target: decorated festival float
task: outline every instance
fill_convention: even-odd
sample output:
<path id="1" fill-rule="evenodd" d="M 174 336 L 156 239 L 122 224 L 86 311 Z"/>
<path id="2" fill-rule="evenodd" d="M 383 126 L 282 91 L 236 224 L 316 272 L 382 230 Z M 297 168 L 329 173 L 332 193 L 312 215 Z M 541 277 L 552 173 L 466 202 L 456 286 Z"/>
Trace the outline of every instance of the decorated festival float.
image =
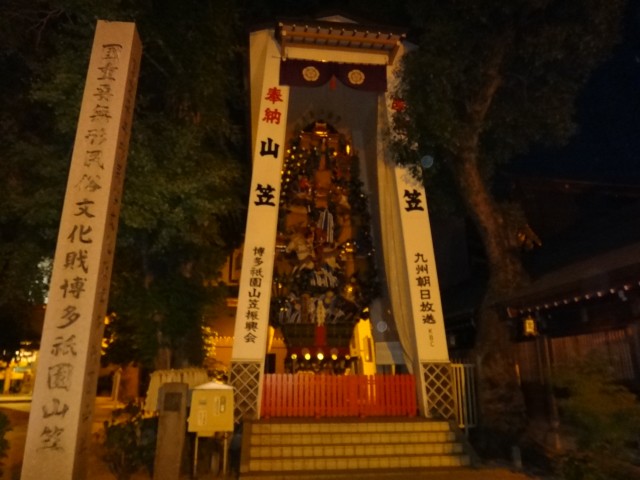
<path id="1" fill-rule="evenodd" d="M 392 28 L 364 26 L 340 15 L 313 21 L 281 21 L 273 28 L 254 31 L 250 37 L 250 69 L 253 166 L 246 230 L 241 264 L 229 380 L 234 389 L 235 420 L 244 433 L 240 478 L 263 473 L 363 469 L 379 475 L 381 469 L 469 465 L 470 459 L 456 426 L 470 426 L 464 395 L 470 383 L 463 370 L 449 361 L 426 196 L 419 172 L 397 164 L 390 149 L 391 140 L 402 141 L 393 131 L 393 115 L 405 105 L 394 91 L 401 58 L 407 47 L 403 33 Z M 273 361 L 276 342 L 283 338 L 285 354 Z"/>
<path id="2" fill-rule="evenodd" d="M 303 372 L 323 377 L 370 376 L 380 373 L 412 373 L 411 399 L 418 406 L 406 405 L 407 411 L 425 417 L 453 417 L 456 407 L 426 197 L 419 172 L 396 163 L 389 144 L 403 140 L 393 128 L 394 114 L 405 106 L 394 90 L 402 56 L 407 48 L 403 32 L 386 27 L 361 25 L 339 15 L 310 22 L 281 21 L 272 29 L 255 30 L 250 36 L 251 134 L 253 149 L 253 168 L 246 231 L 241 264 L 230 374 L 230 380 L 236 391 L 236 418 L 258 419 L 269 410 L 270 378 L 265 371 L 265 360 L 276 333 L 284 339 L 286 358 L 274 371 L 298 378 Z"/>
<path id="3" fill-rule="evenodd" d="M 324 121 L 314 121 L 301 130 L 289 143 L 283 163 L 273 291 L 271 302 L 271 326 L 281 329 L 287 348 L 285 371 L 290 373 L 309 372 L 333 374 L 355 373 L 374 374 L 375 367 L 369 309 L 372 300 L 376 294 L 376 278 L 370 214 L 366 195 L 363 191 L 358 158 L 346 136 Z M 352 355 L 361 342 L 368 353 L 362 357 Z M 361 335 L 354 336 L 355 325 L 360 325 Z"/>

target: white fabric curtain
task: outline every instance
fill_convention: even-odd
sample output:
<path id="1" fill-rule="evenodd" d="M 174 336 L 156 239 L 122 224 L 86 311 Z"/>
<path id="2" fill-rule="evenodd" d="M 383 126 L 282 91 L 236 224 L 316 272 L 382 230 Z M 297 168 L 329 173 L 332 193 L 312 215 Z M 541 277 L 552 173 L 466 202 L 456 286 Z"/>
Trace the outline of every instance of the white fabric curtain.
<path id="1" fill-rule="evenodd" d="M 389 119 L 384 97 L 380 96 L 378 107 L 378 119 L 377 148 L 378 152 L 377 173 L 379 200 L 380 223 L 386 278 L 386 282 L 394 319 L 406 364 L 409 371 L 413 371 L 414 362 L 417 358 L 416 345 L 413 335 L 410 290 L 400 216 L 400 207 L 398 199 L 395 175 L 395 163 L 386 145 L 389 131 Z"/>

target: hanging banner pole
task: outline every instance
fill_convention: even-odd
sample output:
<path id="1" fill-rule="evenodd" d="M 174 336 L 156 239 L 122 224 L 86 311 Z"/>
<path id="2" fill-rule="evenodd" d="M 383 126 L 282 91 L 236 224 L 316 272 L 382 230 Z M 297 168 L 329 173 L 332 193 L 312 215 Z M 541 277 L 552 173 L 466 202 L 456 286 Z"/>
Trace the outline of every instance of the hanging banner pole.
<path id="1" fill-rule="evenodd" d="M 444 325 L 444 319 L 429 217 L 426 195 L 423 187 L 408 168 L 398 165 L 395 170 L 398 201 L 406 258 L 406 264 L 410 288 L 411 307 L 414 324 L 418 358 L 423 362 L 448 362 L 449 358 Z"/>
<path id="2" fill-rule="evenodd" d="M 279 76 L 281 56 L 275 41 L 270 35 L 265 35 L 266 49 L 261 52 L 263 56 L 260 65 L 263 80 L 259 85 L 260 95 L 254 139 L 252 178 L 240 280 L 237 312 L 236 316 L 230 380 L 238 398 L 235 403 L 238 417 L 259 418 L 262 380 L 268 337 L 271 291 L 275 257 L 278 216 L 281 188 L 281 173 L 286 145 L 286 126 L 289 95 L 289 87 L 280 85 Z"/>

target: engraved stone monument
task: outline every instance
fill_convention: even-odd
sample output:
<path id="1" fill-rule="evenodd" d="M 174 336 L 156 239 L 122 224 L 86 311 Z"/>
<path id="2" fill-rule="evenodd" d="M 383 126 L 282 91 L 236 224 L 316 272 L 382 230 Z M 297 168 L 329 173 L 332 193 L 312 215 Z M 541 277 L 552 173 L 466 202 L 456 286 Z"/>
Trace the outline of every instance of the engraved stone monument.
<path id="1" fill-rule="evenodd" d="M 108 300 L 112 266 L 141 54 L 141 46 L 134 23 L 98 21 L 85 86 L 60 225 L 41 344 L 40 357 L 29 421 L 21 479 L 25 480 L 58 479 L 82 479 L 86 477 L 88 449 L 96 393 L 101 343 Z"/>

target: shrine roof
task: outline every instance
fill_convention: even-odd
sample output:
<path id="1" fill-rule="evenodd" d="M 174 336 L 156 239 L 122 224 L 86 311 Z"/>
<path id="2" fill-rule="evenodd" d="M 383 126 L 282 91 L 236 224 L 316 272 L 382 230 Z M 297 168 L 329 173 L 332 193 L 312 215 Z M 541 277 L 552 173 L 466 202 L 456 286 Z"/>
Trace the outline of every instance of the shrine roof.
<path id="1" fill-rule="evenodd" d="M 635 243 L 576 262 L 551 271 L 535 279 L 530 286 L 523 289 L 515 296 L 507 301 L 509 316 L 517 316 L 524 313 L 550 309 L 556 307 L 601 298 L 612 294 L 619 295 L 632 289 L 637 289 L 640 284 L 640 243 Z"/>
<path id="2" fill-rule="evenodd" d="M 317 20 L 279 20 L 276 29 L 276 38 L 280 42 L 282 51 L 285 56 L 287 47 L 297 47 L 360 51 L 368 53 L 381 53 L 387 55 L 388 63 L 392 63 L 401 43 L 406 37 L 404 30 L 392 27 L 360 24 L 346 17 L 340 16 L 330 16 Z"/>

